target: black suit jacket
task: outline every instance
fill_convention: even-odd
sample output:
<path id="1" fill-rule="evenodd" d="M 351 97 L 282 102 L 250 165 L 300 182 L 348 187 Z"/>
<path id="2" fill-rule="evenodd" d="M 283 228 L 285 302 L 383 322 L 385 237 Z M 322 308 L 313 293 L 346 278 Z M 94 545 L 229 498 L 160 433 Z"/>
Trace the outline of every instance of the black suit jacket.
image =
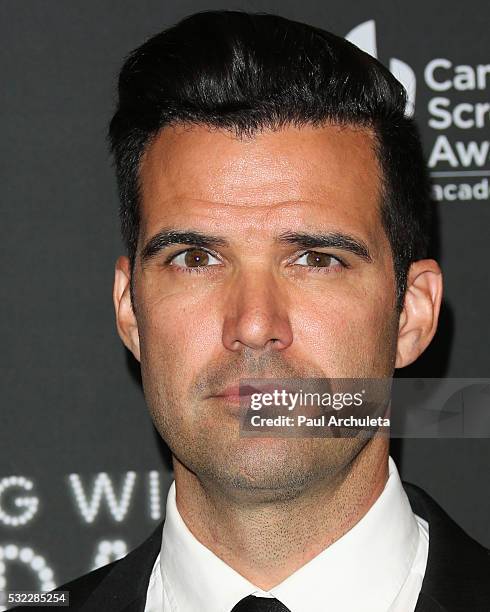
<path id="1" fill-rule="evenodd" d="M 403 483 L 414 512 L 429 523 L 429 551 L 427 567 L 415 612 L 490 612 L 490 552 L 466 534 L 442 509 L 430 496 L 417 486 Z M 82 576 L 57 588 L 70 591 L 70 610 L 86 612 L 144 612 L 147 589 L 151 572 L 161 546 L 163 520 L 149 538 L 125 557 Z M 12 610 L 40 612 L 41 608 L 27 607 L 17 607 Z M 68 608 L 45 608 L 41 609 L 62 611 Z"/>

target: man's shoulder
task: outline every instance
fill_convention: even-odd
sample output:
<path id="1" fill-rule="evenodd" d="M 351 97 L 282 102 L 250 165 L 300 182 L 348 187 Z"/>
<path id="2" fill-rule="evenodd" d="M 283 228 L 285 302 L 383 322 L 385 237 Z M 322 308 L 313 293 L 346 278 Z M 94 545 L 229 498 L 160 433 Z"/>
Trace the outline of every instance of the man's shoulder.
<path id="1" fill-rule="evenodd" d="M 431 496 L 421 488 L 405 481 L 403 485 L 414 513 L 427 521 L 429 528 L 429 551 L 427 565 L 417 611 L 431 610 L 436 609 L 459 612 L 488 612 L 490 608 L 490 551 L 465 532 Z M 437 602 L 440 608 L 428 606 L 424 607 L 423 602 Z"/>
<path id="2" fill-rule="evenodd" d="M 118 560 L 86 573 L 56 588 L 56 591 L 69 591 L 70 595 L 70 607 L 80 607 L 87 600 L 89 596 L 115 567 L 121 562 L 121 559 Z"/>
<path id="3" fill-rule="evenodd" d="M 453 519 L 449 516 L 448 512 L 441 507 L 437 501 L 428 494 L 425 490 L 418 486 L 407 482 L 403 482 L 403 486 L 409 499 L 413 512 L 423 518 L 428 522 L 433 534 L 437 536 L 443 534 L 452 536 L 449 543 L 446 539 L 442 544 L 452 544 L 454 551 L 454 545 L 457 545 L 460 553 L 485 563 L 490 563 L 490 549 L 488 549 L 472 537 Z"/>
<path id="4" fill-rule="evenodd" d="M 107 576 L 122 560 L 116 560 L 97 569 L 93 570 L 70 581 L 56 588 L 55 591 L 68 591 L 70 595 L 70 608 L 75 610 L 81 607 L 92 593 Z"/>
<path id="5" fill-rule="evenodd" d="M 117 560 L 112 562 L 69 581 L 57 587 L 51 593 L 66 591 L 69 593 L 69 610 L 79 610 L 93 592 L 101 582 L 116 566 L 122 560 Z M 24 606 L 20 607 L 9 608 L 8 612 L 15 610 L 23 611 L 30 610 L 39 610 L 39 607 Z M 45 605 L 42 609 L 46 609 Z M 49 605 L 47 608 L 50 609 Z"/>
<path id="6" fill-rule="evenodd" d="M 81 611 L 88 612 L 105 612 L 129 610 L 143 610 L 146 596 L 146 592 L 152 568 L 160 550 L 163 520 L 148 538 L 124 557 L 84 574 L 57 587 L 53 592 L 69 591 L 69 610 L 75 612 Z M 37 612 L 40 608 L 28 606 L 12 608 L 10 610 L 28 611 Z M 45 606 L 42 610 L 60 610 L 60 607 Z"/>

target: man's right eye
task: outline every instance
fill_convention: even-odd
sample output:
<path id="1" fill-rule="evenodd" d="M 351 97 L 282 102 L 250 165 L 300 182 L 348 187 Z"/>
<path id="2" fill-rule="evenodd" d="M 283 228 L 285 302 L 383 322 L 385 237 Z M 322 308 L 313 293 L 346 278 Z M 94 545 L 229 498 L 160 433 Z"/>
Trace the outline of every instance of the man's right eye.
<path id="1" fill-rule="evenodd" d="M 197 248 L 191 248 L 176 254 L 170 259 L 169 264 L 176 267 L 187 268 L 200 268 L 212 265 L 217 265 L 221 263 L 218 259 L 205 249 Z"/>

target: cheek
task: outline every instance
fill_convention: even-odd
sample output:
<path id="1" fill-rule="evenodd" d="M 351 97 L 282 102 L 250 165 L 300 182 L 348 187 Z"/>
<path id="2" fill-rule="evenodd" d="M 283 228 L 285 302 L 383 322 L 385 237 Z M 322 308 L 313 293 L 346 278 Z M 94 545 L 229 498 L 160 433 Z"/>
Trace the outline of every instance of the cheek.
<path id="1" fill-rule="evenodd" d="M 183 300 L 181 295 L 175 295 L 147 302 L 138 317 L 138 326 L 140 335 L 141 357 L 142 368 L 159 372 L 165 371 L 167 381 L 174 377 L 179 379 L 179 384 L 184 385 L 187 379 L 192 379 L 193 375 L 202 368 L 219 338 L 216 315 L 204 299 Z"/>
<path id="2" fill-rule="evenodd" d="M 309 356 L 328 377 L 344 377 L 385 375 L 390 368 L 396 337 L 394 321 L 394 312 L 391 304 L 385 294 L 376 297 L 367 295 L 362 299 L 325 298 L 297 304 L 294 312 L 291 316 L 296 344 L 300 351 Z"/>

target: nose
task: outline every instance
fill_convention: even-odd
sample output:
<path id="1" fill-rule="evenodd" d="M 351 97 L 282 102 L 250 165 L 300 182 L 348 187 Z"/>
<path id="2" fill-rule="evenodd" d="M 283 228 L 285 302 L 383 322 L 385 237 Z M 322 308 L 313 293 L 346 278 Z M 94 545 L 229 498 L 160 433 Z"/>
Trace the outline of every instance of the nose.
<path id="1" fill-rule="evenodd" d="M 222 340 L 225 347 L 230 350 L 238 351 L 246 347 L 257 350 L 268 349 L 283 350 L 290 346 L 293 340 L 293 334 L 288 315 L 287 295 L 280 290 L 279 284 L 272 273 L 267 271 L 249 270 L 238 275 L 230 288 L 226 298 Z"/>

